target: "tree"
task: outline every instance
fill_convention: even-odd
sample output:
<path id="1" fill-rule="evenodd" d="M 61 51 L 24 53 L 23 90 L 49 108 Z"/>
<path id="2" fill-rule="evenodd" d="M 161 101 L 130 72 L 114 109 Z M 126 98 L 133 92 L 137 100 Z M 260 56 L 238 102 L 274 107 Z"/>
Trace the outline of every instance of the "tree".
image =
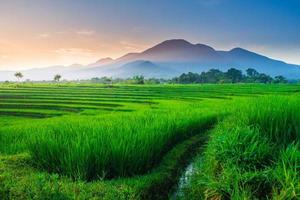
<path id="1" fill-rule="evenodd" d="M 274 83 L 287 83 L 288 82 L 286 78 L 280 75 L 279 76 L 275 76 L 274 79 Z"/>
<path id="2" fill-rule="evenodd" d="M 190 72 L 186 74 L 184 73 L 179 76 L 178 83 L 188 84 L 191 83 L 198 83 L 200 81 L 199 78 L 199 74 Z"/>
<path id="3" fill-rule="evenodd" d="M 112 84 L 113 80 L 112 78 L 104 76 L 104 77 L 99 78 L 97 77 L 92 78 L 91 81 L 93 83 L 109 84 Z"/>
<path id="4" fill-rule="evenodd" d="M 146 82 L 146 84 L 160 84 L 160 82 L 161 84 L 160 79 L 154 78 L 150 78 L 144 82 Z"/>
<path id="5" fill-rule="evenodd" d="M 253 78 L 257 77 L 259 74 L 256 70 L 252 68 L 248 68 L 246 71 L 248 77 Z"/>
<path id="6" fill-rule="evenodd" d="M 54 81 L 59 82 L 62 76 L 58 74 L 57 73 L 54 77 Z"/>
<path id="7" fill-rule="evenodd" d="M 257 80 L 258 82 L 263 83 L 271 83 L 273 80 L 274 79 L 270 76 L 263 73 L 262 73 L 258 75 Z"/>
<path id="8" fill-rule="evenodd" d="M 135 76 L 134 75 L 133 79 L 136 84 L 144 84 L 144 76 L 143 75 L 137 76 L 139 75 Z"/>
<path id="9" fill-rule="evenodd" d="M 232 83 L 234 83 L 241 82 L 243 78 L 243 76 L 242 71 L 238 70 L 234 68 L 229 69 L 226 73 L 225 72 L 227 78 L 230 79 Z"/>
<path id="10" fill-rule="evenodd" d="M 202 83 L 204 79 L 204 82 L 212 83 L 216 83 L 220 82 L 220 80 L 224 79 L 224 73 L 221 71 L 217 69 L 210 69 L 208 72 L 201 74 L 201 77 Z"/>
<path id="11" fill-rule="evenodd" d="M 19 82 L 21 81 L 19 80 L 23 78 L 23 74 L 21 72 L 17 72 L 13 75 L 18 79 L 18 83 Z"/>

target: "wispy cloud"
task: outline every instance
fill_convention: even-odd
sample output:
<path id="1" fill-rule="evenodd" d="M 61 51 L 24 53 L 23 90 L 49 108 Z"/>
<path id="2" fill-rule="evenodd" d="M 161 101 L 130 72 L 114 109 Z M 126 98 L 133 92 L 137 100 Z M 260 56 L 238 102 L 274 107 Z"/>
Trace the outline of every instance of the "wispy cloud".
<path id="1" fill-rule="evenodd" d="M 74 63 L 87 64 L 96 61 L 98 58 L 99 60 L 99 52 L 95 51 L 97 50 L 82 48 L 60 48 L 53 51 L 51 52 L 55 54 L 56 55 L 58 60 L 65 65 L 69 65 Z"/>
<path id="2" fill-rule="evenodd" d="M 93 30 L 80 30 L 76 31 L 76 34 L 84 36 L 91 36 L 95 34 L 95 31 Z"/>
<path id="3" fill-rule="evenodd" d="M 125 40 L 121 40 L 123 41 L 120 41 L 120 45 L 121 44 L 123 48 L 130 50 L 137 50 L 142 49 L 146 47 L 147 46 L 139 44 L 129 41 Z"/>
<path id="4" fill-rule="evenodd" d="M 56 31 L 55 34 L 59 35 L 66 34 L 69 32 L 67 31 Z"/>
<path id="5" fill-rule="evenodd" d="M 42 33 L 38 35 L 38 38 L 42 39 L 46 39 L 50 37 L 52 35 L 48 33 Z"/>
<path id="6" fill-rule="evenodd" d="M 4 54 L 1 55 L 0 53 L 0 59 L 4 60 L 5 59 L 9 58 L 9 56 Z"/>
<path id="7" fill-rule="evenodd" d="M 95 53 L 94 51 L 89 49 L 75 48 L 60 48 L 62 49 L 58 49 L 54 50 L 54 52 L 63 56 L 82 56 L 89 57 L 94 55 Z"/>

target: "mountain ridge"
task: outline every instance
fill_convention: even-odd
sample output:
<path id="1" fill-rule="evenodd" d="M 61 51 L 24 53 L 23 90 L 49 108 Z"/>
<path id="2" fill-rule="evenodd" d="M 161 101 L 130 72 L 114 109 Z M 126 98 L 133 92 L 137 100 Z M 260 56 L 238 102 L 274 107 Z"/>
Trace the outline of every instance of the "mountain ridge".
<path id="1" fill-rule="evenodd" d="M 107 76 L 126 78 L 133 75 L 143 75 L 146 77 L 157 76 L 160 78 L 170 78 L 186 72 L 195 72 L 199 73 L 214 68 L 223 71 L 233 67 L 244 71 L 248 68 L 254 68 L 260 72 L 268 74 L 272 76 L 282 75 L 290 79 L 300 79 L 300 65 L 291 64 L 278 60 L 273 59 L 263 55 L 238 47 L 225 51 L 216 50 L 208 45 L 199 43 L 193 44 L 183 39 L 166 40 L 143 51 L 132 53 L 128 53 L 118 58 L 114 59 L 108 57 L 100 59 L 94 63 L 85 66 L 79 65 L 74 67 L 58 66 L 45 68 L 44 70 L 40 68 L 35 70 L 33 69 L 24 71 L 24 75 L 29 79 L 36 80 L 39 78 L 43 80 L 50 80 L 52 75 L 59 73 L 65 78 L 70 79 L 86 79 L 94 77 Z M 0 80 L 6 79 L 2 71 L 0 74 Z M 55 72 L 51 72 L 52 68 Z"/>

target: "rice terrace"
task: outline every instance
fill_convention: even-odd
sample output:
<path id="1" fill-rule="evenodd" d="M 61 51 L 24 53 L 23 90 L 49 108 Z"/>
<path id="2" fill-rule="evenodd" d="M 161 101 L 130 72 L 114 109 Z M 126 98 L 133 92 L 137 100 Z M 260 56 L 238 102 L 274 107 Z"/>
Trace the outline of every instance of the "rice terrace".
<path id="1" fill-rule="evenodd" d="M 0 0 L 0 200 L 300 200 L 300 11 L 300 0 L 126 0 Z"/>
<path id="2" fill-rule="evenodd" d="M 295 84 L 263 85 L 259 84 L 188 85 L 113 85 L 85 84 L 81 85 L 71 84 L 1 84 L 0 135 L 1 164 L 0 169 L 0 194 L 2 199 L 77 199 L 165 199 L 172 194 L 182 173 L 189 162 L 194 162 L 194 169 L 188 184 L 181 188 L 177 198 L 187 199 L 200 198 L 196 194 L 202 194 L 209 198 L 243 198 L 266 197 L 282 199 L 299 197 L 299 156 L 300 106 L 299 85 Z"/>

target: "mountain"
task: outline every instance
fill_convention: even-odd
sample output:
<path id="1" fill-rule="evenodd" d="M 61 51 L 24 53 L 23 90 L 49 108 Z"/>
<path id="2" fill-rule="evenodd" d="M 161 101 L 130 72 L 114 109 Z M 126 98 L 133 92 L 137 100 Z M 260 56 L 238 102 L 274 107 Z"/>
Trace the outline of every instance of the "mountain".
<path id="1" fill-rule="evenodd" d="M 129 60 L 149 60 L 157 62 L 163 62 L 168 61 L 181 63 L 184 62 L 198 62 L 200 59 L 204 62 L 211 62 L 220 59 L 220 57 L 216 51 L 211 47 L 202 44 L 198 44 L 194 45 L 184 40 L 180 39 L 174 40 L 168 40 L 161 43 L 140 53 L 134 53 L 128 54 L 116 60 L 118 61 Z"/>
<path id="2" fill-rule="evenodd" d="M 162 67 L 167 67 L 179 73 L 190 72 L 200 72 L 214 68 L 224 71 L 232 67 L 243 70 L 245 70 L 250 67 L 258 70 L 259 72 L 268 74 L 273 76 L 280 75 L 286 76 L 287 78 L 294 79 L 300 79 L 300 66 L 298 65 L 288 64 L 284 62 L 272 59 L 267 57 L 238 47 L 228 51 L 219 51 L 209 46 L 202 44 L 193 44 L 181 39 L 175 39 L 173 40 L 167 40 L 144 51 L 140 53 L 130 53 L 116 60 L 116 62 L 128 62 L 136 60 L 148 60 Z"/>
<path id="3" fill-rule="evenodd" d="M 262 55 L 238 47 L 227 51 L 220 51 L 203 44 L 194 44 L 182 39 L 174 39 L 162 42 L 144 51 L 137 53 L 129 53 L 117 59 L 107 58 L 100 59 L 94 63 L 84 66 L 80 65 L 64 66 L 56 66 L 40 69 L 35 69 L 24 71 L 24 79 L 41 80 L 51 80 L 55 74 L 60 73 L 65 79 L 86 79 L 94 77 L 109 76 L 114 77 L 127 78 L 136 75 L 143 75 L 146 77 L 170 78 L 188 72 L 199 72 L 206 71 L 213 68 L 225 71 L 233 67 L 244 71 L 248 68 L 253 68 L 257 70 L 261 73 L 265 73 L 273 76 L 282 75 L 290 79 L 300 79 L 300 66 L 286 63 L 282 61 L 272 59 Z M 12 76 L 13 72 L 0 72 L 0 80 L 15 80 Z"/>
<path id="4" fill-rule="evenodd" d="M 155 77 L 159 78 L 168 76 L 168 73 L 175 74 L 173 73 L 177 73 L 171 69 L 165 67 L 161 67 L 149 61 L 142 60 L 138 60 L 126 64 L 114 70 L 112 75 L 110 76 L 117 77 L 131 77 L 135 75 L 143 75 L 148 78 Z"/>
<path id="5" fill-rule="evenodd" d="M 94 63 L 87 65 L 87 67 L 94 67 L 98 66 L 107 65 L 113 62 L 115 60 L 111 59 L 113 58 L 108 57 L 100 59 Z"/>

